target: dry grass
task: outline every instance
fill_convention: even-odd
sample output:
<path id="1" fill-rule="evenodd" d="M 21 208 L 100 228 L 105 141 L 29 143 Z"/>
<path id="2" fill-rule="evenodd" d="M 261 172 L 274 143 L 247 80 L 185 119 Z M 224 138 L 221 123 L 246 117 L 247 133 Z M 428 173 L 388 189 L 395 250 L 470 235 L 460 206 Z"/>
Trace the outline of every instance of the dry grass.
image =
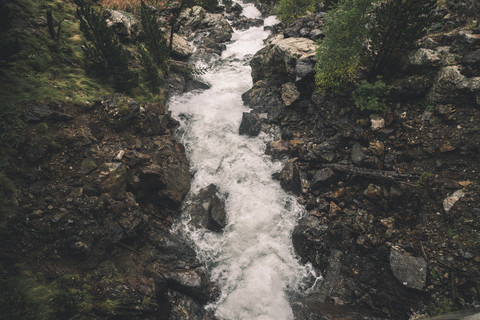
<path id="1" fill-rule="evenodd" d="M 101 3 L 102 6 L 109 9 L 122 10 L 132 12 L 136 12 L 140 6 L 142 0 L 102 0 Z M 144 0 L 145 4 L 154 6 L 160 8 L 164 8 L 169 1 L 167 0 Z"/>

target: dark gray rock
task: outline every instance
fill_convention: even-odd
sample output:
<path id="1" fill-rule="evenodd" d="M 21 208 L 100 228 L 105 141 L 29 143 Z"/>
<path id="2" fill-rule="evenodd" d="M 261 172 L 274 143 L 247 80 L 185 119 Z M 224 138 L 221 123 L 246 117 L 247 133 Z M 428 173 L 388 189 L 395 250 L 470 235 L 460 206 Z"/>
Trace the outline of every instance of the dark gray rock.
<path id="1" fill-rule="evenodd" d="M 335 176 L 335 174 L 333 170 L 329 168 L 323 168 L 319 170 L 318 170 L 313 174 L 313 178 L 310 182 L 311 186 L 313 189 L 317 189 L 322 187 L 329 183 Z"/>
<path id="2" fill-rule="evenodd" d="M 193 197 L 192 202 L 185 210 L 184 213 L 191 215 L 191 222 L 198 227 L 202 227 L 212 231 L 219 232 L 227 225 L 227 214 L 225 210 L 225 205 L 223 197 L 219 195 L 218 188 L 212 184 L 199 191 L 197 195 Z"/>
<path id="3" fill-rule="evenodd" d="M 279 177 L 281 185 L 284 190 L 292 192 L 296 195 L 301 195 L 302 187 L 300 173 L 297 164 L 295 163 L 296 159 L 289 160 L 280 173 Z"/>
<path id="4" fill-rule="evenodd" d="M 239 134 L 241 135 L 256 136 L 260 133 L 261 127 L 261 122 L 257 114 L 248 112 L 244 112 L 243 114 L 241 123 L 239 129 Z"/>
<path id="5" fill-rule="evenodd" d="M 73 119 L 72 116 L 52 109 L 47 105 L 32 103 L 25 108 L 25 112 L 21 116 L 22 120 L 28 123 L 34 123 L 44 121 L 69 121 Z"/>
<path id="6" fill-rule="evenodd" d="M 425 287 L 427 275 L 427 263 L 424 258 L 420 257 L 414 257 L 410 255 L 405 254 L 397 250 L 392 249 L 390 255 L 390 266 L 394 275 L 399 282 L 406 287 L 415 289 L 419 290 L 423 290 Z"/>

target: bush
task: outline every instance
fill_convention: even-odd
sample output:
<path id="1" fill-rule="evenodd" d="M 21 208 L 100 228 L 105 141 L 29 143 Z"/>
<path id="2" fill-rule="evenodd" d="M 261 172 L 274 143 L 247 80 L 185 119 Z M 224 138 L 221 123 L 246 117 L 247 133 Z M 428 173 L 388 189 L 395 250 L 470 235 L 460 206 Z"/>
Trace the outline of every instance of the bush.
<path id="1" fill-rule="evenodd" d="M 84 45 L 84 50 L 86 58 L 89 64 L 88 70 L 92 73 L 98 76 L 107 75 L 113 76 L 114 82 L 116 89 L 123 92 L 127 92 L 137 85 L 138 75 L 128 69 L 128 57 L 117 40 L 112 30 L 108 27 L 106 22 L 101 15 L 97 12 L 84 0 L 73 0 L 77 6 L 77 16 L 80 20 L 80 29 L 85 37 L 90 43 Z"/>
<path id="2" fill-rule="evenodd" d="M 356 106 L 363 111 L 363 110 L 380 111 L 386 109 L 385 99 L 388 91 L 386 84 L 379 78 L 374 83 L 370 83 L 365 80 L 360 81 L 356 89 L 352 92 L 352 97 Z"/>
<path id="3" fill-rule="evenodd" d="M 297 18 L 303 15 L 310 10 L 314 10 L 317 0 L 280 0 L 276 12 L 278 18 L 288 24 Z"/>
<path id="4" fill-rule="evenodd" d="M 142 0 L 141 5 L 141 23 L 144 36 L 145 45 L 148 50 L 150 58 L 148 59 L 152 59 L 159 68 L 165 71 L 167 68 L 167 62 L 169 58 L 170 54 L 169 48 L 163 33 L 160 28 L 160 26 L 153 11 L 145 5 L 145 4 Z M 147 62 L 144 58 L 141 62 Z M 142 56 L 146 58 L 145 54 L 141 54 Z M 151 71 L 147 70 L 147 73 Z"/>
<path id="5" fill-rule="evenodd" d="M 373 26 L 370 31 L 371 65 L 370 78 L 375 78 L 377 74 L 387 75 L 395 70 L 402 55 L 411 50 L 415 44 L 415 41 L 422 37 L 433 22 L 433 14 L 436 7 L 437 0 L 391 0 L 389 1 L 381 1 L 374 9 L 374 21 Z"/>
<path id="6" fill-rule="evenodd" d="M 335 8 L 327 13 L 327 20 L 324 29 L 325 37 L 318 47 L 316 53 L 317 57 L 315 81 L 319 92 L 323 94 L 330 92 L 334 94 L 342 94 L 348 91 L 355 78 L 361 65 L 365 58 L 365 43 L 368 33 L 367 26 L 371 19 L 368 14 L 371 7 L 372 0 L 341 0 Z"/>
<path id="7" fill-rule="evenodd" d="M 149 84 L 151 92 L 154 94 L 158 93 L 158 87 L 162 84 L 161 80 L 159 76 L 159 71 L 152 58 L 149 52 L 142 45 L 138 45 L 137 48 L 138 53 L 139 51 L 141 64 L 143 68 L 145 81 Z"/>
<path id="8" fill-rule="evenodd" d="M 11 36 L 8 32 L 10 28 L 12 20 L 11 11 L 5 0 L 0 0 L 0 60 L 7 60 L 13 55 L 20 51 L 20 45 L 19 41 Z"/>

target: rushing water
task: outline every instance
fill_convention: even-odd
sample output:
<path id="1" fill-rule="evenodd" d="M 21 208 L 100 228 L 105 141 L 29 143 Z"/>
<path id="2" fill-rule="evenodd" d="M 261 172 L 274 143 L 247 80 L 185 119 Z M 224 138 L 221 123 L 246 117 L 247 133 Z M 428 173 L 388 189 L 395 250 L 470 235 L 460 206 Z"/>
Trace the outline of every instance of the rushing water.
<path id="1" fill-rule="evenodd" d="M 195 243 L 199 259 L 203 261 L 209 270 L 212 279 L 221 290 L 218 300 L 209 306 L 220 319 L 294 319 L 288 299 L 289 293 L 303 290 L 304 279 L 313 273 L 311 268 L 301 265 L 296 259 L 292 245 L 291 234 L 296 223 L 303 213 L 295 198 L 285 193 L 277 181 L 271 179 L 272 174 L 282 169 L 282 162 L 273 162 L 264 153 L 266 144 L 271 138 L 264 134 L 254 138 L 239 135 L 238 131 L 243 112 L 249 111 L 243 104 L 241 94 L 252 86 L 251 71 L 248 62 L 252 55 L 263 47 L 263 41 L 269 34 L 260 26 L 243 31 L 235 30 L 232 42 L 219 60 L 209 64 L 211 68 L 203 77 L 212 87 L 206 91 L 188 93 L 172 99 L 170 107 L 175 117 L 181 120 L 184 143 L 195 175 L 191 192 L 195 193 L 212 183 L 218 186 L 221 193 L 226 195 L 226 210 L 228 214 L 228 224 L 222 233 L 196 229 L 185 222 L 179 226 Z M 252 5 L 239 2 L 244 8 L 244 15 L 254 18 L 261 15 Z M 266 18 L 266 24 L 274 22 L 274 17 Z"/>

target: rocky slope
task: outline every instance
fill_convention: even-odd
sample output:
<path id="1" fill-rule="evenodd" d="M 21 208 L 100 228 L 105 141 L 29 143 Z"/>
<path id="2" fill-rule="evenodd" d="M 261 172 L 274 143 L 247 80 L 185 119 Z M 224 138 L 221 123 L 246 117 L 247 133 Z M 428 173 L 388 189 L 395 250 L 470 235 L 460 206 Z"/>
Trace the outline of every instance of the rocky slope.
<path id="1" fill-rule="evenodd" d="M 285 189 L 298 195 L 308 211 L 293 234 L 293 242 L 300 257 L 322 271 L 324 280 L 307 299 L 300 298 L 296 304 L 297 319 L 321 319 L 338 316 L 355 319 L 363 314 L 354 312 L 353 306 L 370 310 L 368 317 L 406 319 L 415 314 L 435 314 L 475 305 L 479 298 L 480 227 L 479 168 L 480 143 L 478 133 L 480 126 L 479 113 L 480 81 L 476 59 L 480 46 L 480 31 L 475 24 L 466 27 L 456 16 L 459 11 L 448 12 L 448 6 L 442 13 L 442 24 L 451 27 L 423 39 L 418 48 L 403 63 L 402 71 L 391 84 L 388 112 L 382 113 L 359 112 L 352 102 L 341 98 L 328 98 L 317 95 L 313 89 L 314 38 L 321 34 L 323 13 L 300 19 L 268 40 L 267 46 L 256 54 L 251 63 L 254 86 L 242 96 L 253 112 L 244 115 L 241 133 L 254 135 L 263 130 L 277 134 L 277 139 L 266 150 L 275 158 L 287 157 L 288 162 L 278 177 Z"/>

